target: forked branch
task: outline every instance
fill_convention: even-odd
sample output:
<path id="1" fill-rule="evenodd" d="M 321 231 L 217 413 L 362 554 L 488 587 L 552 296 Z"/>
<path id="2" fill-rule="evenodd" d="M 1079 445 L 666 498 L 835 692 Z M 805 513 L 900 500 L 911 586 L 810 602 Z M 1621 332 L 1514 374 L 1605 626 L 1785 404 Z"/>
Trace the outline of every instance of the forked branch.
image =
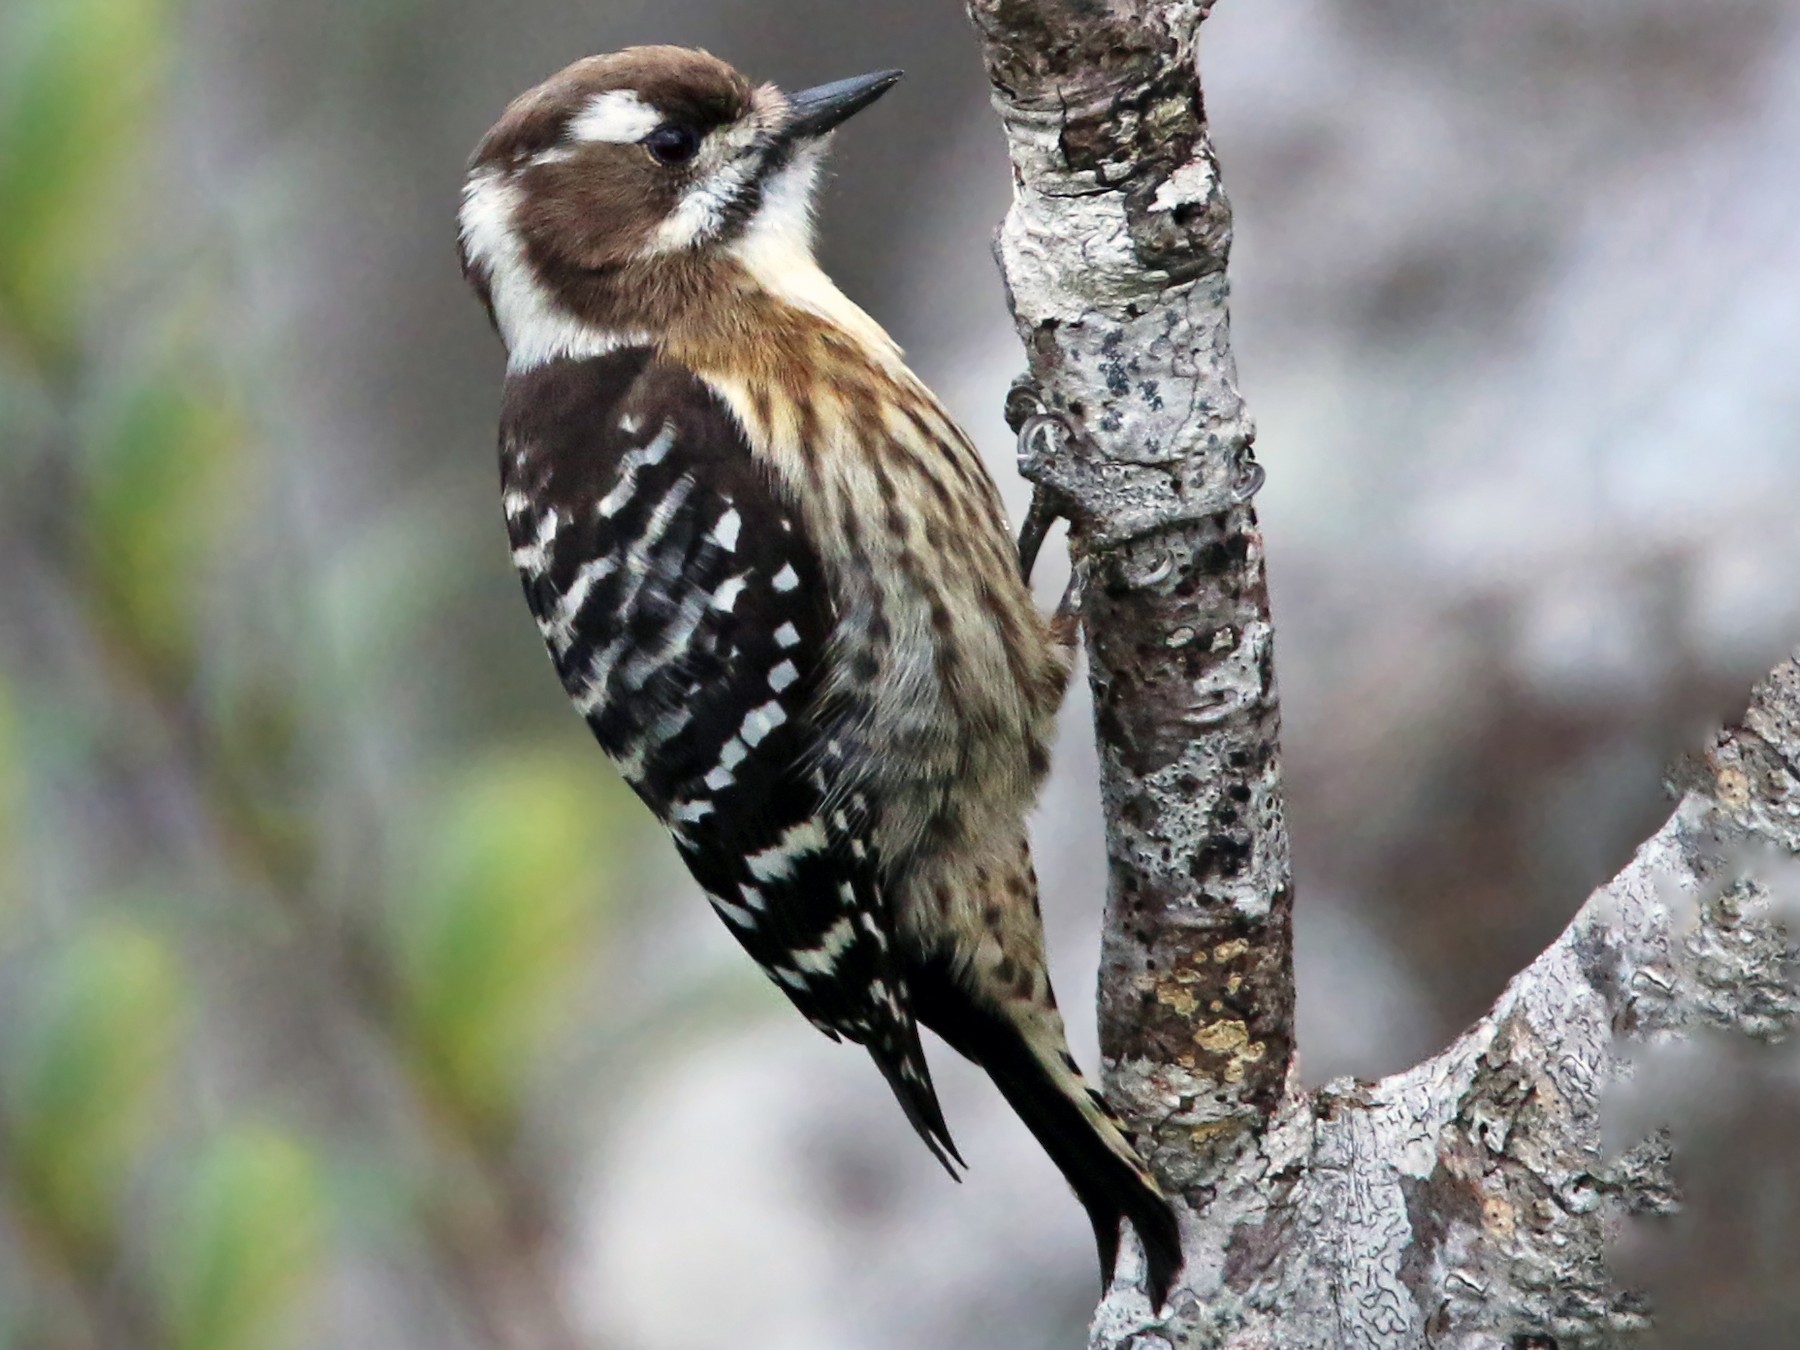
<path id="1" fill-rule="evenodd" d="M 1646 1324 L 1645 1304 L 1609 1275 L 1604 1243 L 1621 1220 L 1673 1205 L 1662 1136 L 1612 1158 L 1601 1147 L 1600 1102 L 1633 1038 L 1682 1036 L 1709 1025 L 1772 1039 L 1800 1012 L 1785 937 L 1770 911 L 1774 863 L 1800 853 L 1800 666 L 1784 664 L 1757 690 L 1743 726 L 1722 736 L 1672 817 L 1469 1033 L 1430 1061 L 1374 1085 L 1346 1081 L 1302 1093 L 1294 1071 L 1291 881 L 1282 808 L 1276 692 L 1263 543 L 1249 498 L 1260 481 L 1229 342 L 1226 275 L 1231 220 L 1205 123 L 1194 43 L 1210 4 L 1189 0 L 969 0 L 1012 155 L 1016 193 L 998 244 L 1042 433 L 1021 438 L 1021 469 L 1070 515 L 1092 674 L 1111 877 L 1098 1010 L 1109 1088 L 1162 1175 L 1186 1200 L 1184 1285 L 1160 1313 L 1123 1281 L 1102 1302 L 1092 1332 L 1094 1347 L 1228 1346 L 1231 1350 L 1610 1345 Z"/>

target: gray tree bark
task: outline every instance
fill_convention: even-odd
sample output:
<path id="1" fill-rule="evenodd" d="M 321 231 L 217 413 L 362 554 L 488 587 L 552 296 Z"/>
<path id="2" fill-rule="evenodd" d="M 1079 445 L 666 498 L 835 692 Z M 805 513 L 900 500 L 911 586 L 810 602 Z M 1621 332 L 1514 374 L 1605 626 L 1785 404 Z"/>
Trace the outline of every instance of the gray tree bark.
<path id="1" fill-rule="evenodd" d="M 1067 511 L 1084 600 L 1110 866 L 1098 1016 L 1108 1089 L 1182 1207 L 1187 1270 L 1166 1308 L 1152 1310 L 1128 1262 L 1094 1316 L 1092 1348 L 1278 1350 L 1426 1347 L 1491 1350 L 1617 1345 L 1648 1325 L 1647 1303 L 1608 1273 L 1606 1242 L 1628 1216 L 1673 1208 L 1669 1140 L 1659 1134 L 1614 1157 L 1602 1145 L 1601 1098 L 1627 1071 L 1630 1044 L 1716 1027 L 1773 1040 L 1800 1012 L 1770 885 L 1800 850 L 1800 665 L 1785 663 L 1755 691 L 1744 724 L 1720 736 L 1666 824 L 1469 1031 L 1432 1060 L 1375 1084 L 1343 1080 L 1303 1092 L 1295 1070 L 1290 876 L 1278 753 L 1279 716 L 1262 540 L 1250 498 L 1261 479 L 1230 350 L 1225 271 L 1232 227 L 1205 121 L 1194 43 L 1212 0 L 969 0 L 1014 164 L 1015 200 L 1000 232 L 999 254 L 1030 368 L 1020 468 Z"/>

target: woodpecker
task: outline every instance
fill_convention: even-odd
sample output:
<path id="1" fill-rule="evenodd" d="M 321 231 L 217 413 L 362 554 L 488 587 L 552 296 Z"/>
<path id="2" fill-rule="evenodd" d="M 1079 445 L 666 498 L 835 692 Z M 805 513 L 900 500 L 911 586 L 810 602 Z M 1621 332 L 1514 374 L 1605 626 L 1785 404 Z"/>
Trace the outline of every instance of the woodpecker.
<path id="1" fill-rule="evenodd" d="M 1123 1219 L 1139 1234 L 1157 1307 L 1182 1261 L 1176 1215 L 1117 1118 L 1072 1060 L 1051 987 L 1026 827 L 1072 660 L 1073 626 L 1040 615 L 1021 576 L 998 493 L 972 445 L 881 328 L 831 282 L 813 259 L 812 204 L 828 134 L 900 79 L 890 70 L 785 95 L 701 51 L 646 46 L 580 60 L 515 100 L 473 153 L 459 215 L 462 267 L 507 349 L 499 440 L 504 513 L 516 568 L 562 684 L 600 744 L 660 822 L 731 934 L 816 1028 L 868 1050 L 919 1135 L 953 1177 L 960 1164 L 920 1043 L 920 1023 L 985 1070 L 1070 1183 L 1094 1226 L 1103 1280 L 1112 1281 Z"/>

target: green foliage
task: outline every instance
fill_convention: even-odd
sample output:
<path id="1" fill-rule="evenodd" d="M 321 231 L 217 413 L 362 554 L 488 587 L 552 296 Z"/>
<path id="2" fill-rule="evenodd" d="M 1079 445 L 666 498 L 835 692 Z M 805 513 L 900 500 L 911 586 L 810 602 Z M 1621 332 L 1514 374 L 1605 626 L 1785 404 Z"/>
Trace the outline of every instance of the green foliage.
<path id="1" fill-rule="evenodd" d="M 289 1136 L 261 1128 L 240 1126 L 213 1143 L 195 1171 L 175 1229 L 165 1282 L 165 1316 L 170 1350 L 256 1350 L 279 1343 L 295 1306 L 313 1281 L 326 1251 L 328 1217 L 319 1167 L 308 1149 Z"/>
<path id="2" fill-rule="evenodd" d="M 70 355 L 86 290 L 107 259 L 133 241 L 133 214 L 123 195 L 125 166 L 138 147 L 148 109 L 161 85 L 175 6 L 172 0 L 23 0 L 0 24 L 0 36 L 11 54 L 0 77 L 0 225 L 0 322 L 40 366 L 60 365 Z"/>
<path id="3" fill-rule="evenodd" d="M 76 1264 L 102 1260 L 112 1244 L 120 1193 L 152 1124 L 159 1090 L 176 1052 L 184 1008 L 182 977 L 174 954 L 157 935 L 124 922 L 100 922 L 80 933 L 48 964 L 27 1014 L 24 1041 L 11 1079 L 11 1160 L 18 1197 L 37 1230 Z"/>
<path id="4" fill-rule="evenodd" d="M 257 1350 L 282 1344 L 339 1231 L 364 1227 L 385 1245 L 441 1251 L 444 1290 L 480 1308 L 482 1292 L 456 1289 L 471 1248 L 522 1261 L 502 1209 L 456 1211 L 474 1236 L 441 1229 L 418 1193 L 489 1169 L 480 1193 L 533 1213 L 523 1175 L 491 1163 L 514 1132 L 533 1070 L 580 1007 L 578 984 L 607 918 L 606 870 L 617 798 L 592 754 L 550 758 L 521 745 L 529 730 L 419 805 L 417 768 L 468 737 L 421 741 L 387 692 L 465 613 L 473 552 L 431 491 L 392 494 L 310 543 L 275 519 L 269 540 L 246 538 L 245 491 L 279 452 L 249 435 L 263 383 L 193 301 L 235 281 L 219 242 L 264 248 L 233 211 L 182 237 L 190 213 L 159 210 L 183 185 L 157 180 L 148 159 L 182 0 L 0 0 L 0 530 L 31 552 L 20 613 L 54 615 L 17 670 L 27 757 L 10 741 L 6 681 L 0 677 L 0 922 L 10 899 L 23 915 L 3 933 L 9 972 L 37 958 L 22 989 L 0 989 L 0 1053 L 0 1178 L 23 1279 L 0 1293 L 0 1344 L 102 1344 L 128 1318 L 135 1350 Z M 203 1100 L 161 1091 L 178 1054 L 260 1062 L 270 1018 L 287 1027 L 303 1006 L 321 1054 L 342 1062 L 323 1081 L 379 1088 L 334 1096 L 329 1170 L 305 1143 L 257 1126 L 256 1073 L 209 1074 Z M 188 979 L 171 938 L 116 913 L 118 879 L 143 873 L 171 879 L 160 914 L 221 968 L 207 990 L 250 1024 L 184 1045 Z M 402 884 L 367 857 L 417 810 L 430 819 L 402 851 Z M 385 1112 L 388 1091 L 411 1089 L 444 1133 L 422 1138 L 413 1109 Z M 346 19 L 351 38 L 418 0 L 381 0 Z M 341 982 L 287 959 L 292 942 L 323 950 Z M 168 1143 L 202 1128 L 215 1134 L 190 1165 Z M 18 822 L 25 773 L 38 837 Z M 281 1091 L 315 1095 L 319 1083 L 294 1073 Z M 459 631 L 451 659 L 485 659 Z M 345 48 L 391 77 L 366 41 Z M 264 186 L 284 174 L 275 149 Z"/>
<path id="5" fill-rule="evenodd" d="M 592 957 L 607 890 L 603 883 L 607 820 L 587 764 L 557 756 L 519 752 L 476 764 L 436 807 L 414 871 L 421 878 L 396 915 L 396 944 L 408 1027 L 421 1072 L 437 1100 L 485 1138 L 502 1137 L 513 1121 L 525 1075 L 573 1003 L 571 986 Z"/>
<path id="6" fill-rule="evenodd" d="M 231 504 L 243 443 L 241 418 L 222 381 L 210 376 L 205 362 L 177 349 L 128 389 L 91 443 L 86 465 L 84 528 L 88 571 L 97 609 L 111 635 L 167 687 L 188 674 L 194 664 L 201 596 L 206 568 L 232 515 Z"/>

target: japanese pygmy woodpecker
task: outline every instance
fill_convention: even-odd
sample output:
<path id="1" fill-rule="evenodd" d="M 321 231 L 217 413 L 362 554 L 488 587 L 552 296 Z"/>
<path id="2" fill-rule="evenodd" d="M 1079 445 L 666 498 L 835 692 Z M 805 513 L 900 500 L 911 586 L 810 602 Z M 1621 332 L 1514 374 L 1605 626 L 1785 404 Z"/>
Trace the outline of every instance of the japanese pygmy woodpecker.
<path id="1" fill-rule="evenodd" d="M 841 293 L 813 261 L 811 207 L 827 134 L 896 82 L 892 71 L 785 95 L 696 50 L 649 46 L 579 61 L 517 99 L 474 151 L 459 218 L 463 266 L 508 354 L 499 437 L 504 510 L 515 565 L 564 687 L 605 751 L 660 821 L 730 932 L 815 1027 L 867 1048 L 917 1132 L 951 1172 L 959 1164 L 920 1045 L 919 1023 L 983 1067 L 1074 1188 L 1090 1217 L 1109 1281 L 1126 1218 L 1147 1251 L 1150 1294 L 1159 1306 L 1181 1259 L 1176 1216 L 1115 1116 L 1070 1058 L 1050 983 L 1026 827 L 1071 663 L 1070 635 L 1037 612 L 1019 570 L 998 494 L 975 450 L 880 326 Z"/>

